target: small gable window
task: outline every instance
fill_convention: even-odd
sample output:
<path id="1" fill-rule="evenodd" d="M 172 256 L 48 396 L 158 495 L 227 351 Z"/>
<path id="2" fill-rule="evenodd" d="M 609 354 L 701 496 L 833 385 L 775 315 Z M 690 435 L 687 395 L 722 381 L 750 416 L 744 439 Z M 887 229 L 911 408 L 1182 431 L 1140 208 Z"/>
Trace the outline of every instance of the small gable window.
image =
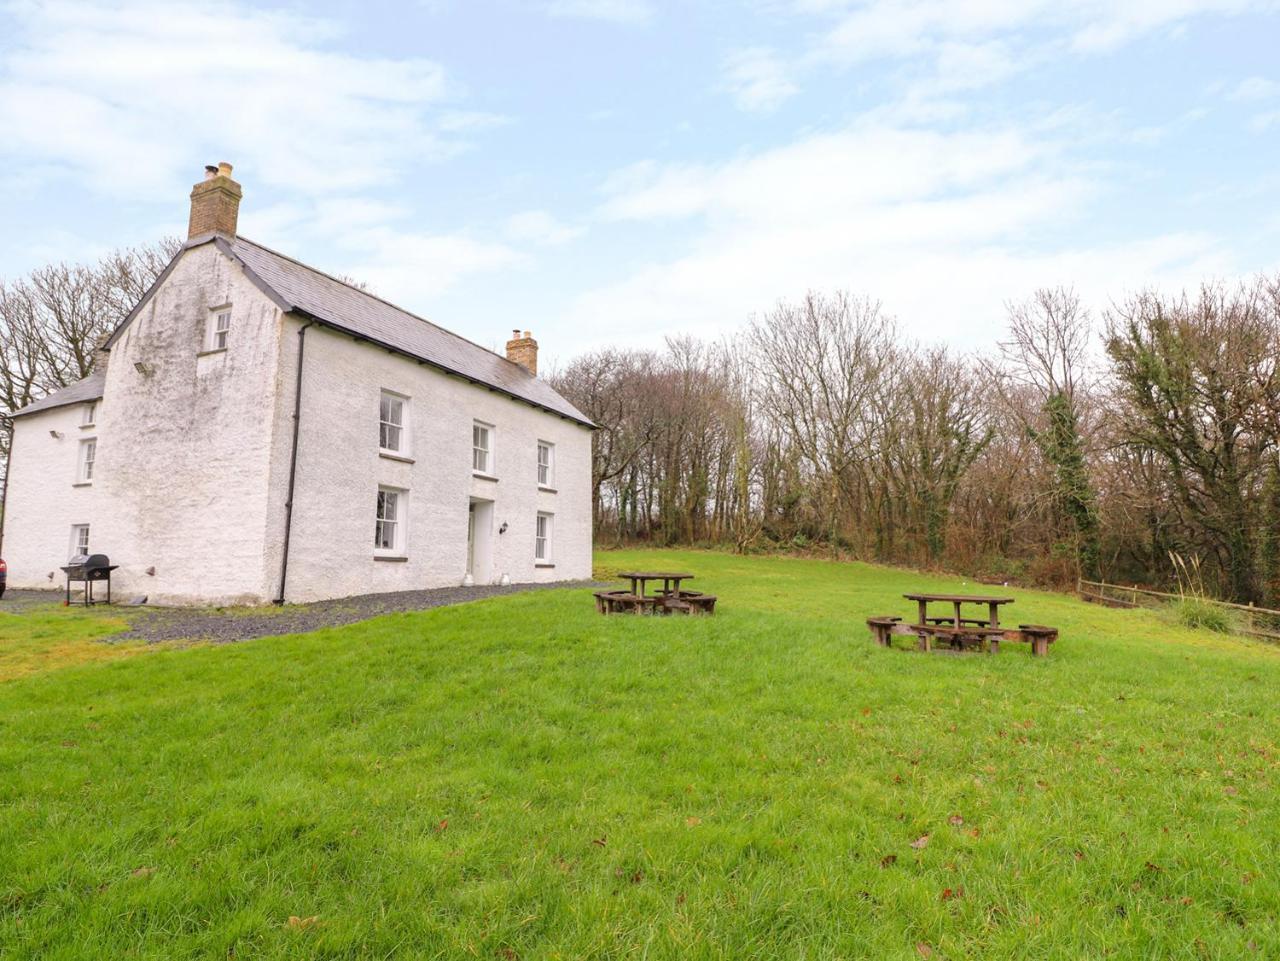
<path id="1" fill-rule="evenodd" d="M 223 350 L 227 349 L 231 325 L 231 306 L 227 305 L 211 311 L 208 322 L 206 342 L 206 351 Z"/>
<path id="2" fill-rule="evenodd" d="M 96 416 L 98 405 L 98 401 L 90 401 L 84 405 L 82 411 L 81 424 L 80 426 L 86 428 L 95 426 L 96 422 Z"/>

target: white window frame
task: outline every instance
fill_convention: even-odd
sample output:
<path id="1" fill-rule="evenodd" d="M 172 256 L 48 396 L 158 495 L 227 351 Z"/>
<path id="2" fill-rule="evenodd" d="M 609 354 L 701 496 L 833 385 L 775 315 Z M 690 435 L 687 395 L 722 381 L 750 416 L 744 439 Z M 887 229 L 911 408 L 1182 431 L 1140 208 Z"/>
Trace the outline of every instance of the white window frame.
<path id="1" fill-rule="evenodd" d="M 96 417 L 99 400 L 91 400 L 85 404 L 82 410 L 81 423 L 81 428 L 90 428 L 96 426 Z"/>
<path id="2" fill-rule="evenodd" d="M 89 484 L 93 483 L 96 460 L 96 437 L 81 439 L 77 453 L 77 465 L 76 482 L 80 484 Z"/>
<path id="3" fill-rule="evenodd" d="M 232 306 L 229 304 L 210 310 L 207 325 L 205 350 L 210 351 L 218 351 L 227 349 L 231 330 Z M 222 324 L 225 317 L 225 325 Z"/>
<path id="4" fill-rule="evenodd" d="M 472 467 L 473 473 L 483 476 L 492 477 L 496 476 L 494 446 L 495 429 L 493 425 L 481 421 L 473 420 Z M 485 446 L 479 446 L 482 439 Z"/>
<path id="5" fill-rule="evenodd" d="M 71 528 L 70 551 L 69 557 L 80 555 L 85 555 L 89 554 L 90 524 L 73 524 Z"/>
<path id="6" fill-rule="evenodd" d="M 378 439 L 380 452 L 401 456 L 409 456 L 409 431 L 410 425 L 408 397 L 388 390 L 382 390 L 379 397 L 379 428 Z M 393 412 L 395 406 L 399 405 L 399 422 L 384 418 L 384 404 L 390 405 Z M 392 430 L 398 434 L 396 446 L 389 445 L 383 442 Z"/>
<path id="7" fill-rule="evenodd" d="M 407 535 L 408 501 L 408 491 L 401 488 L 380 485 L 377 490 L 377 498 L 375 504 L 375 533 L 374 550 L 375 556 L 385 556 L 396 557 L 405 556 L 405 547 Z M 384 546 L 386 524 L 391 524 L 390 546 Z M 393 496 L 393 513 L 386 515 L 387 495 Z"/>
<path id="8" fill-rule="evenodd" d="M 555 482 L 555 444 L 540 439 L 537 443 L 536 461 L 537 483 L 540 488 L 553 489 Z M 547 458 L 544 463 L 543 454 L 545 449 Z"/>
<path id="9" fill-rule="evenodd" d="M 544 566 L 550 566 L 554 564 L 554 514 L 547 512 L 537 512 L 535 522 L 535 536 L 534 555 L 535 565 Z"/>

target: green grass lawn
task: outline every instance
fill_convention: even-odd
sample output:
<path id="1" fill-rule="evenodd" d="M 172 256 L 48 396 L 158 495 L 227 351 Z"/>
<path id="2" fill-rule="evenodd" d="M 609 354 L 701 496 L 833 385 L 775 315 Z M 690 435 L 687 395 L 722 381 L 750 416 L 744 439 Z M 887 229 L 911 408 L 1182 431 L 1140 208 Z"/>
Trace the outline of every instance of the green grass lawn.
<path id="1" fill-rule="evenodd" d="M 1053 594 L 1018 591 L 1009 618 L 1058 625 L 1063 636 L 1046 660 L 1010 643 L 999 656 L 932 656 L 875 648 L 862 621 L 870 614 L 911 613 L 904 589 L 958 589 L 963 582 L 853 564 L 689 553 L 601 553 L 601 568 L 674 566 L 698 573 L 694 585 L 721 597 L 714 619 L 598 617 L 586 590 L 531 593 L 296 636 L 173 650 L 54 669 L 0 683 L 0 958 L 623 958 L 1128 959 L 1280 957 L 1279 651 L 1254 642 L 1186 631 L 1145 612 L 1104 610 Z M 67 631 L 90 630 L 79 613 Z"/>

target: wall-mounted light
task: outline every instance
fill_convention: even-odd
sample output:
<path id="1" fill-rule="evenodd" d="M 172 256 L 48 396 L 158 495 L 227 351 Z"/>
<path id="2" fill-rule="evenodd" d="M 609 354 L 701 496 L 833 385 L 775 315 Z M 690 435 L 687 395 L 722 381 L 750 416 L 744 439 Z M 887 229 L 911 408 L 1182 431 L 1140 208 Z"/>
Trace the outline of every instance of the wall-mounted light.
<path id="1" fill-rule="evenodd" d="M 54 429 L 50 429 L 49 433 L 52 438 L 57 439 L 61 439 L 64 435 L 60 432 Z"/>
<path id="2" fill-rule="evenodd" d="M 154 372 L 153 366 L 143 361 L 137 361 L 134 365 L 136 371 L 145 377 L 151 377 Z"/>
<path id="3" fill-rule="evenodd" d="M 498 531 L 499 535 L 504 534 L 508 528 L 507 522 L 503 522 L 500 526 Z"/>

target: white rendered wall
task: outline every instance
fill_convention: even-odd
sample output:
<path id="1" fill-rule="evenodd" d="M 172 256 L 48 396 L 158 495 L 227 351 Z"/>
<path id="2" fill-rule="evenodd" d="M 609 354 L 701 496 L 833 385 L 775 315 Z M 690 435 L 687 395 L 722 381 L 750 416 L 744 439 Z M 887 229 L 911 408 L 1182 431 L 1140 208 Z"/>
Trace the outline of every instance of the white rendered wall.
<path id="1" fill-rule="evenodd" d="M 490 538 L 492 579 L 505 574 L 515 583 L 584 579 L 591 574 L 590 431 L 575 423 L 368 344 L 314 325 L 307 331 L 296 489 L 286 600 L 293 601 L 459 585 L 466 571 L 468 502 L 473 497 L 494 501 Z M 373 545 L 376 495 L 379 484 L 408 490 L 408 518 L 403 561 L 376 561 Z M 379 397 L 383 389 L 408 396 L 409 463 L 380 456 L 378 448 Z M 286 318 L 281 380 L 290 386 L 280 394 L 277 421 L 283 425 L 291 417 L 298 320 Z M 475 418 L 493 425 L 494 481 L 472 476 L 472 424 Z M 535 517 L 540 510 L 554 514 L 552 567 L 534 565 Z M 539 439 L 555 444 L 554 493 L 538 489 L 535 447 Z M 287 479 L 287 444 L 277 442 L 272 484 L 283 485 Z"/>
<path id="2" fill-rule="evenodd" d="M 265 537 L 269 521 L 269 486 L 282 323 L 280 312 L 232 260 L 208 244 L 187 251 L 155 294 L 112 347 L 105 386 L 95 494 L 100 509 L 94 520 L 94 546 L 121 567 L 114 575 L 118 595 L 147 595 L 152 603 L 257 603 L 269 600 L 274 581 Z M 231 304 L 231 328 L 226 351 L 205 351 L 210 309 Z"/>
<path id="3" fill-rule="evenodd" d="M 74 404 L 15 419 L 10 474 L 5 507 L 3 554 L 8 566 L 9 587 L 35 589 L 64 586 L 62 567 L 71 553 L 71 526 L 77 524 L 91 524 L 90 550 L 98 553 L 96 514 L 97 487 L 78 484 L 80 440 L 91 437 L 98 438 L 98 451 L 102 450 L 101 413 L 94 427 L 80 427 L 85 404 Z"/>

